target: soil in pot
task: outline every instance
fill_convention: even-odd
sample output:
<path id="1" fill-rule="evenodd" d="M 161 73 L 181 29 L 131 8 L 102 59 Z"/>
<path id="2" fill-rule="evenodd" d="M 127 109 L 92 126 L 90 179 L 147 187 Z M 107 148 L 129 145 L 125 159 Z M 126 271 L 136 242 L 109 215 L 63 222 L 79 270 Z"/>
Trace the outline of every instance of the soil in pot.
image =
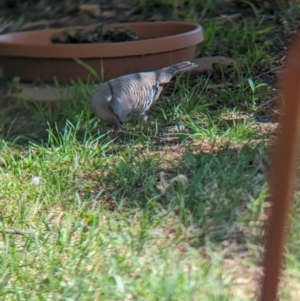
<path id="1" fill-rule="evenodd" d="M 113 28 L 115 27 L 100 25 L 93 29 L 75 28 L 68 28 L 64 30 L 58 32 L 52 35 L 51 39 L 52 43 L 61 44 L 71 44 L 94 43 L 106 43 L 123 42 L 134 41 L 138 40 L 138 36 L 136 32 L 127 28 L 123 27 Z"/>

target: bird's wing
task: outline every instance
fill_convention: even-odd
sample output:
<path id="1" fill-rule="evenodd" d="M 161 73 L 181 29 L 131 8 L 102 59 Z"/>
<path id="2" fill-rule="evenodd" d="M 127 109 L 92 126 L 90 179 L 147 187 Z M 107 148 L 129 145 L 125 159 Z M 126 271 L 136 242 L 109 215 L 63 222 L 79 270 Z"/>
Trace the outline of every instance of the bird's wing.
<path id="1" fill-rule="evenodd" d="M 118 96 L 120 98 L 125 109 L 130 109 L 132 114 L 135 114 L 146 111 L 151 105 L 158 91 L 159 82 L 150 74 L 148 75 L 138 73 L 133 75 L 117 79 L 113 83 L 113 88 Z"/>

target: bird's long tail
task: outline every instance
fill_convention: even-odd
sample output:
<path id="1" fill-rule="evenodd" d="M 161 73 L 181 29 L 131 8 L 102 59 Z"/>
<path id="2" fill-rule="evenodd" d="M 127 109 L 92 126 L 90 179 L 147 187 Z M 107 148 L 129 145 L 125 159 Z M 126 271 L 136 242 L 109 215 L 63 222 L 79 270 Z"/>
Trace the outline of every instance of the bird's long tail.
<path id="1" fill-rule="evenodd" d="M 185 61 L 180 63 L 169 66 L 157 71 L 158 80 L 161 84 L 166 83 L 168 83 L 171 79 L 173 77 L 178 73 L 180 72 L 184 72 L 189 71 L 198 66 L 194 63 L 189 61 Z"/>

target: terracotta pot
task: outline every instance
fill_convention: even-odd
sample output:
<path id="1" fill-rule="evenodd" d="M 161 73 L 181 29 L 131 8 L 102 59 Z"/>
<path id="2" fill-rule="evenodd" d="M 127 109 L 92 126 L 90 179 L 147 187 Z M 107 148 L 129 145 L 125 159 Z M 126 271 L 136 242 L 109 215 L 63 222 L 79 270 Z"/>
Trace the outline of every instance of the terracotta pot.
<path id="1" fill-rule="evenodd" d="M 75 61 L 74 58 L 80 59 L 91 66 L 99 75 L 104 73 L 102 79 L 108 79 L 134 72 L 153 70 L 186 60 L 194 59 L 196 45 L 203 41 L 202 27 L 198 24 L 181 22 L 150 22 L 146 23 L 131 23 L 113 24 L 114 27 L 125 27 L 136 31 L 141 40 L 128 42 L 97 44 L 51 44 L 51 38 L 52 34 L 63 29 L 57 29 L 23 32 L 0 35 L 0 65 L 3 70 L 4 75 L 8 80 L 18 75 L 22 81 L 33 81 L 40 79 L 46 82 L 54 82 L 54 77 L 60 82 L 67 82 L 79 78 L 84 81 L 88 79 L 89 72 Z M 97 81 L 96 77 L 90 75 L 90 80 Z"/>

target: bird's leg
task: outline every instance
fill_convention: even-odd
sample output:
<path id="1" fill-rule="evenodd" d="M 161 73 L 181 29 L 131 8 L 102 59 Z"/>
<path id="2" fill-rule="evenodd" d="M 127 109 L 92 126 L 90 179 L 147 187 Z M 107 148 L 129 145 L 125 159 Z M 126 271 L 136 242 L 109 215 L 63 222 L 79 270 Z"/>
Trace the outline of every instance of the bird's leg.
<path id="1" fill-rule="evenodd" d="M 120 125 L 116 124 L 115 124 L 111 126 L 111 131 L 112 133 L 116 133 L 120 131 L 121 127 Z"/>
<path id="2" fill-rule="evenodd" d="M 120 130 L 121 130 L 121 126 L 116 124 L 111 124 L 108 126 L 106 126 L 106 130 L 104 134 L 109 135 L 110 135 L 111 138 L 115 138 L 117 137 Z"/>
<path id="3" fill-rule="evenodd" d="M 141 114 L 142 121 L 145 123 L 148 121 L 150 115 L 150 111 L 149 110 L 144 112 Z"/>
<path id="4" fill-rule="evenodd" d="M 120 130 L 121 126 L 122 125 L 116 124 L 106 124 L 106 129 L 105 134 L 118 132 Z"/>

